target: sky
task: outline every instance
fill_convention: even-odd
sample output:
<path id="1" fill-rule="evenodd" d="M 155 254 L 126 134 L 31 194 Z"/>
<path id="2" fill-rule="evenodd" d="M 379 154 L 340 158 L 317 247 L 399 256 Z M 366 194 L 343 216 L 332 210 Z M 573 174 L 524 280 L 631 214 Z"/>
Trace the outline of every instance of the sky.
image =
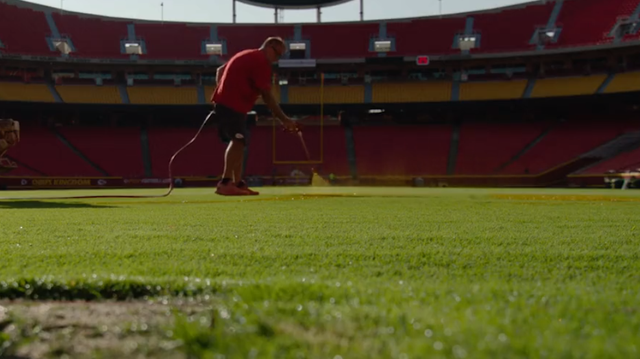
<path id="1" fill-rule="evenodd" d="M 164 2 L 164 21 L 174 21 L 215 23 L 232 23 L 232 0 L 28 0 L 28 2 L 35 3 L 71 11 L 107 16 L 151 20 L 161 20 L 162 10 L 160 4 Z M 364 0 L 364 20 L 371 20 L 439 15 L 440 0 Z M 442 0 L 442 14 L 446 14 L 479 10 L 534 1 L 532 0 Z M 348 3 L 323 9 L 322 16 L 322 22 L 346 21 L 359 21 L 359 0 L 353 0 Z M 237 2 L 237 23 L 274 23 L 274 18 L 273 10 L 250 6 Z M 284 22 L 316 22 L 316 10 L 285 10 L 283 16 Z"/>

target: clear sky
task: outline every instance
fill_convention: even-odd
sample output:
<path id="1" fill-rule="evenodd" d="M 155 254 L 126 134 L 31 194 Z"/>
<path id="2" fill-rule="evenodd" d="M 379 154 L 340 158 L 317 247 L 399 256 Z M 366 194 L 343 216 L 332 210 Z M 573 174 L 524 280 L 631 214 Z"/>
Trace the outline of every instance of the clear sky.
<path id="1" fill-rule="evenodd" d="M 62 5 L 65 10 L 109 16 L 153 20 L 161 20 L 161 2 L 164 2 L 164 19 L 168 21 L 207 22 L 221 23 L 232 22 L 232 0 L 28 0 L 30 2 L 58 8 Z M 364 0 L 364 20 L 439 15 L 439 0 Z M 442 0 L 442 13 L 444 14 L 478 10 L 529 2 L 534 0 Z M 322 22 L 339 21 L 355 21 L 359 19 L 359 0 L 352 0 L 350 3 L 323 9 Z M 237 22 L 250 23 L 272 23 L 274 19 L 273 10 L 253 7 L 237 3 Z M 316 18 L 315 10 L 284 10 L 284 22 L 314 22 Z"/>

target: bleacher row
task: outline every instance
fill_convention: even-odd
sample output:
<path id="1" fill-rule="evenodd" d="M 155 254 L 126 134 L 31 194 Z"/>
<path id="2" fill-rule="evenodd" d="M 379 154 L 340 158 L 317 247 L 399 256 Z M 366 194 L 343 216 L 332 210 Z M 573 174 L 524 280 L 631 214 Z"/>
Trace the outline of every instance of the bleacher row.
<path id="1" fill-rule="evenodd" d="M 457 133 L 452 125 L 368 126 L 352 127 L 355 152 L 356 173 L 360 176 L 420 176 L 453 174 L 458 175 L 533 175 L 543 173 L 574 159 L 628 132 L 640 130 L 640 123 L 633 121 L 606 122 L 601 118 L 559 123 L 544 122 L 526 123 L 463 123 Z M 135 128 L 103 128 L 63 127 L 56 130 L 25 126 L 21 143 L 8 154 L 21 165 L 11 176 L 81 176 L 166 177 L 168 173 L 167 164 L 172 154 L 193 136 L 195 129 L 183 128 L 150 128 L 147 133 L 150 162 L 144 166 L 141 129 Z M 275 141 L 271 127 L 256 126 L 251 129 L 246 174 L 251 175 L 272 175 L 274 170 L 274 161 L 300 161 L 306 159 L 300 143 L 295 137 L 278 132 Z M 324 174 L 349 175 L 352 170 L 347 149 L 349 138 L 342 126 L 325 126 L 321 145 L 320 127 L 309 126 L 305 130 L 305 137 L 312 160 L 324 160 L 319 167 Z M 222 170 L 225 146 L 218 140 L 215 127 L 207 127 L 197 141 L 176 159 L 174 171 L 175 176 L 219 176 Z M 592 167 L 587 173 L 603 173 L 612 169 L 621 170 L 626 165 L 638 165 L 639 151 L 620 154 L 621 155 Z M 455 164 L 453 170 L 449 166 L 452 157 Z M 76 153 L 81 152 L 89 161 L 85 160 Z M 145 168 L 151 168 L 151 173 L 145 172 Z"/>
<path id="2" fill-rule="evenodd" d="M 159 23 L 110 19 L 87 15 L 69 13 L 61 14 L 53 9 L 40 7 L 31 8 L 27 3 L 18 6 L 0 1 L 0 41 L 4 46 L 0 51 L 12 54 L 51 56 L 56 54 L 47 41 L 47 37 L 68 38 L 74 47 L 71 57 L 92 58 L 129 58 L 123 53 L 122 40 L 144 42 L 147 53 L 142 56 L 149 59 L 209 59 L 202 44 L 208 41 L 224 41 L 228 57 L 243 49 L 256 47 L 268 36 L 279 36 L 292 41 L 309 41 L 310 58 L 353 58 L 374 56 L 370 46 L 372 39 L 395 39 L 395 49 L 392 54 L 398 56 L 450 54 L 461 51 L 452 46 L 455 37 L 461 35 L 476 35 L 481 37 L 480 47 L 472 49 L 471 53 L 487 53 L 536 50 L 536 43 L 531 41 L 537 29 L 555 28 L 562 30 L 556 43 L 547 44 L 547 48 L 585 46 L 640 39 L 640 34 L 630 34 L 619 40 L 611 33 L 620 19 L 638 18 L 639 0 L 575 0 L 534 2 L 519 6 L 485 12 L 441 17 L 375 21 L 360 23 L 308 24 L 297 25 L 291 24 L 222 24 L 218 25 L 173 23 Z"/>
<path id="3" fill-rule="evenodd" d="M 147 86 L 143 85 L 124 87 L 127 96 L 122 95 L 118 86 L 110 85 L 99 86 L 87 85 L 60 85 L 53 87 L 64 103 L 99 104 L 123 104 L 123 98 L 128 98 L 130 104 L 189 105 L 198 103 L 198 86 Z M 365 96 L 365 85 L 325 86 L 322 101 L 328 104 L 388 103 L 441 102 L 453 100 L 452 82 L 435 82 L 377 83 L 371 84 L 371 99 Z M 607 74 L 578 77 L 537 79 L 528 97 L 535 98 L 584 95 L 596 94 L 599 90 L 603 93 L 612 93 L 640 91 L 640 72 L 619 73 L 609 80 Z M 509 81 L 479 82 L 460 82 L 458 100 L 465 101 L 516 99 L 526 97 L 525 90 L 529 80 L 513 80 Z M 56 95 L 46 84 L 38 83 L 29 84 L 13 82 L 0 82 L 0 101 L 55 102 Z M 321 100 L 320 86 L 287 86 L 286 93 L 281 86 L 274 86 L 274 94 L 278 100 L 285 104 L 318 104 Z M 213 86 L 204 86 L 202 90 L 206 102 L 213 90 Z"/>

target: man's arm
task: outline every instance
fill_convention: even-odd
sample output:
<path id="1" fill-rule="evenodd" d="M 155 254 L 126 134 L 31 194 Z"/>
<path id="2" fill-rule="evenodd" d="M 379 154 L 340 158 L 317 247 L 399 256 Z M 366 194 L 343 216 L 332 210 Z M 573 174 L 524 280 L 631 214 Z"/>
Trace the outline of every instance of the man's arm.
<path id="1" fill-rule="evenodd" d="M 261 89 L 260 91 L 264 102 L 269 108 L 274 115 L 278 118 L 285 129 L 291 132 L 296 132 L 300 130 L 297 124 L 288 117 L 284 113 L 278 103 L 275 99 L 272 94 L 271 89 Z"/>
<path id="2" fill-rule="evenodd" d="M 216 70 L 216 84 L 218 84 L 219 83 L 222 76 L 224 70 L 226 66 L 226 63 L 225 63 Z"/>
<path id="3" fill-rule="evenodd" d="M 264 102 L 269 108 L 274 115 L 284 124 L 291 121 L 284 113 L 272 94 L 271 89 L 261 89 L 261 95 Z"/>

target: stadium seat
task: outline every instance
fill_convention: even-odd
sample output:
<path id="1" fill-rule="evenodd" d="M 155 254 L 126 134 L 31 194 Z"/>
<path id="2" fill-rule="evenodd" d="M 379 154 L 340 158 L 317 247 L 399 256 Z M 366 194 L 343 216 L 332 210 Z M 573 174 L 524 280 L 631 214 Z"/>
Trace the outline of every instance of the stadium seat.
<path id="1" fill-rule="evenodd" d="M 438 125 L 411 126 L 407 125 L 394 127 L 384 126 L 357 126 L 353 128 L 358 174 L 360 176 L 408 176 L 441 175 L 446 174 L 452 130 L 450 126 Z"/>
<path id="2" fill-rule="evenodd" d="M 205 95 L 205 99 L 207 103 L 209 103 L 212 95 L 215 88 L 212 86 L 206 86 L 204 87 Z M 272 93 L 274 96 L 277 102 L 281 102 L 280 87 L 279 85 L 274 85 L 272 88 Z M 259 97 L 256 102 L 256 104 L 264 104 L 264 102 L 261 97 Z"/>
<path id="3" fill-rule="evenodd" d="M 599 87 L 603 83 L 607 76 L 608 75 L 591 75 L 593 76 L 574 77 L 554 78 L 538 79 L 531 95 L 532 98 L 543 97 L 570 96 L 595 94 Z"/>
<path id="4" fill-rule="evenodd" d="M 44 13 L 42 12 L 0 2 L 0 39 L 4 45 L 4 50 L 13 54 L 51 56 L 57 54 L 49 49 L 46 38 L 50 33 Z"/>
<path id="5" fill-rule="evenodd" d="M 325 86 L 321 97 L 320 86 L 316 85 L 311 86 L 290 86 L 288 91 L 289 100 L 288 104 L 318 104 L 322 101 L 327 104 L 339 104 L 343 103 L 347 104 L 364 103 L 364 87 L 358 85 L 342 86 L 338 85 L 334 86 Z"/>
<path id="6" fill-rule="evenodd" d="M 61 85 L 55 88 L 65 103 L 101 104 L 121 104 L 122 102 L 117 86 L 102 86 L 80 85 Z"/>
<path id="7" fill-rule="evenodd" d="M 47 176 L 102 176 L 101 173 L 86 162 L 69 148 L 48 129 L 39 127 L 28 127 L 26 126 L 21 129 L 21 141 L 19 145 L 11 149 L 10 156 Z"/>
<path id="8" fill-rule="evenodd" d="M 209 56 L 202 53 L 202 42 L 208 39 L 210 35 L 209 27 L 183 24 L 166 24 L 141 23 L 136 25 L 136 36 L 145 41 L 147 52 L 143 57 L 153 59 L 172 59 L 176 60 L 189 59 L 197 59 L 206 60 Z"/>
<path id="9" fill-rule="evenodd" d="M 128 58 L 129 56 L 121 53 L 121 40 L 127 39 L 127 22 L 123 21 L 115 21 L 107 20 L 91 17 L 86 18 L 68 14 L 62 15 L 54 11 L 52 15 L 61 34 L 68 35 L 76 48 L 76 52 L 71 54 L 74 57 L 99 58 Z"/>
<path id="10" fill-rule="evenodd" d="M 543 122 L 525 123 L 515 122 L 511 123 L 465 123 L 461 125 L 455 174 L 466 175 L 492 175 L 501 165 L 505 164 L 541 134 L 548 123 Z"/>
<path id="11" fill-rule="evenodd" d="M 146 104 L 169 105 L 177 105 L 198 104 L 197 89 L 194 87 L 173 87 L 167 86 L 163 87 L 157 86 L 147 86 L 141 85 L 129 87 L 127 89 L 130 101 L 133 104 Z"/>
<path id="12" fill-rule="evenodd" d="M 355 23 L 351 24 L 306 24 L 302 25 L 302 38 L 310 41 L 311 58 L 357 58 L 370 57 L 376 55 L 370 51 L 370 39 L 378 36 L 380 26 L 376 23 L 364 23 L 362 24 Z"/>
<path id="13" fill-rule="evenodd" d="M 521 98 L 527 85 L 527 80 L 514 80 L 512 81 L 473 82 L 465 82 L 460 85 L 460 100 L 464 101 L 477 100 L 493 100 L 514 99 Z"/>
<path id="14" fill-rule="evenodd" d="M 630 72 L 628 73 L 622 73 L 616 74 L 614 78 L 608 85 L 604 92 L 606 93 L 629 92 L 636 91 L 640 91 L 640 72 Z"/>
<path id="15" fill-rule="evenodd" d="M 253 24 L 251 25 L 221 25 L 217 27 L 218 33 L 218 39 L 226 41 L 227 53 L 223 58 L 227 59 L 239 52 L 248 49 L 252 49 L 259 48 L 267 37 L 274 36 L 278 36 L 286 40 L 293 39 L 294 29 L 293 25 L 275 25 Z"/>
<path id="16" fill-rule="evenodd" d="M 438 82 L 420 82 L 398 83 L 374 83 L 372 87 L 372 99 L 373 103 L 397 103 L 420 102 L 442 102 L 451 100 L 451 82 L 440 81 Z"/>
<path id="17" fill-rule="evenodd" d="M 566 0 L 563 4 L 562 9 L 558 17 L 556 25 L 562 28 L 562 32 L 556 44 L 550 44 L 546 47 L 551 48 L 573 46 L 600 44 L 612 42 L 613 38 L 609 34 L 617 22 L 619 18 L 631 15 L 638 3 L 636 0 Z"/>
<path id="18" fill-rule="evenodd" d="M 349 170 L 344 129 L 340 126 L 330 125 L 323 128 L 323 135 L 322 157 L 320 151 L 320 126 L 307 126 L 304 130 L 304 139 L 307 145 L 312 161 L 318 161 L 322 158 L 324 163 L 309 165 L 309 167 L 319 168 L 323 175 L 331 173 L 338 175 L 349 175 Z M 269 126 L 256 126 L 251 129 L 251 137 L 246 171 L 247 175 L 270 175 L 274 170 L 274 151 L 273 128 Z M 297 136 L 284 133 L 277 127 L 275 146 L 275 162 L 306 162 L 307 158 L 301 143 Z"/>
<path id="19" fill-rule="evenodd" d="M 224 163 L 224 154 L 226 147 L 219 139 L 215 127 L 207 127 L 202 132 L 197 140 L 177 157 L 174 165 L 173 176 L 218 176 L 222 174 Z M 198 129 L 194 128 L 149 128 L 148 135 L 152 169 L 154 176 L 164 178 L 168 177 L 168 164 L 174 153 L 192 139 Z"/>
<path id="20" fill-rule="evenodd" d="M 465 17 L 455 17 L 438 19 L 434 18 L 422 19 L 417 19 L 402 21 L 392 21 L 387 22 L 387 33 L 389 37 L 395 38 L 396 46 L 396 53 L 393 55 L 406 56 L 428 55 L 439 54 L 447 54 L 460 51 L 452 48 L 455 34 L 464 32 L 465 26 Z"/>
<path id="21" fill-rule="evenodd" d="M 586 120 L 584 121 L 570 121 L 560 124 L 552 130 L 538 143 L 516 161 L 502 171 L 503 174 L 538 174 L 570 161 L 587 152 L 607 142 L 612 140 L 626 131 L 639 128 L 638 124 L 623 122 L 608 123 L 608 121 Z"/>
<path id="22" fill-rule="evenodd" d="M 29 84 L 9 82 L 2 82 L 0 85 L 0 100 L 5 101 L 17 101 L 40 102 L 55 102 L 54 98 L 48 87 L 44 84 Z"/>
<path id="23" fill-rule="evenodd" d="M 619 154 L 619 155 L 599 163 L 590 168 L 586 170 L 583 174 L 603 174 L 608 171 L 613 170 L 617 172 L 623 172 L 627 170 L 631 170 L 634 171 L 640 168 L 640 148 L 637 149 Z"/>
<path id="24" fill-rule="evenodd" d="M 531 50 L 535 47 L 529 44 L 533 34 L 537 28 L 545 27 L 555 4 L 554 2 L 548 2 L 544 4 L 537 3 L 520 8 L 511 9 L 507 9 L 497 12 L 492 12 L 476 14 L 472 15 L 474 19 L 474 28 L 481 36 L 481 44 L 479 48 L 472 49 L 472 53 L 486 53 L 508 51 Z"/>
<path id="25" fill-rule="evenodd" d="M 142 157 L 142 150 L 140 132 L 139 128 L 79 127 L 63 127 L 58 130 L 67 140 L 85 156 L 111 176 L 120 176 L 130 178 L 140 177 L 144 176 L 144 167 Z"/>

